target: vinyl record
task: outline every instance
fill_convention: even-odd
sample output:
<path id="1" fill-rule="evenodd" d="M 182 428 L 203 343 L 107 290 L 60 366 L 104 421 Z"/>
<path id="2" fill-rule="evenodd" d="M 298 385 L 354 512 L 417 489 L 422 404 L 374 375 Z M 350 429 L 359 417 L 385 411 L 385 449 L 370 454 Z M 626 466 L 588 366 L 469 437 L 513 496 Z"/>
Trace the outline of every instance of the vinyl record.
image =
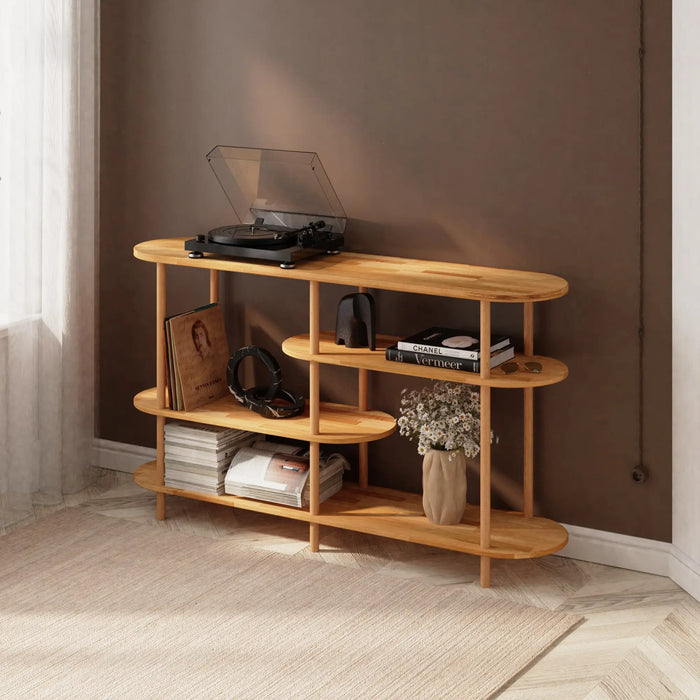
<path id="1" fill-rule="evenodd" d="M 296 240 L 296 233 L 282 227 L 252 225 L 238 225 L 219 227 L 208 232 L 209 240 L 215 243 L 230 245 L 261 247 L 284 244 L 293 244 Z"/>

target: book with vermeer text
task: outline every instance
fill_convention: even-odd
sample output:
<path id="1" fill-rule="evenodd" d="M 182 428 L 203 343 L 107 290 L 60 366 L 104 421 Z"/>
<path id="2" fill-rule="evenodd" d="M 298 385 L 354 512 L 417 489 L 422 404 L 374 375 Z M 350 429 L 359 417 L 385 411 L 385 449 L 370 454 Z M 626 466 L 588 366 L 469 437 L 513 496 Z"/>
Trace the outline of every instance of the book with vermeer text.
<path id="1" fill-rule="evenodd" d="M 462 358 L 436 355 L 429 353 L 421 353 L 400 349 L 395 345 L 386 349 L 385 356 L 388 360 L 438 368 L 474 372 L 480 372 L 481 366 L 480 359 L 473 360 Z M 491 353 L 490 362 L 491 369 L 513 358 L 515 354 L 514 346 L 510 344 Z"/>

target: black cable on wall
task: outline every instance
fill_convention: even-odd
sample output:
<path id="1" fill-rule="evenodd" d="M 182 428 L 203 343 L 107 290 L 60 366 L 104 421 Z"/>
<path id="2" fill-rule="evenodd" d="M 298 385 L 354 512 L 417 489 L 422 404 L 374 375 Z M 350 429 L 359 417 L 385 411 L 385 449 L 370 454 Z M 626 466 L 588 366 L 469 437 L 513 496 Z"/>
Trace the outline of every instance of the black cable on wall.
<path id="1" fill-rule="evenodd" d="M 638 322 L 639 346 L 639 375 L 638 379 L 639 389 L 639 404 L 638 415 L 639 429 L 638 462 L 632 473 L 633 478 L 637 483 L 646 481 L 648 474 L 644 461 L 645 448 L 644 441 L 644 351 L 645 347 L 644 284 L 645 201 L 644 196 L 645 182 L 644 135 L 644 119 L 645 115 L 644 106 L 644 70 L 645 48 L 644 24 L 645 14 L 644 0 L 639 0 L 639 46 L 638 50 L 639 72 L 639 220 L 639 274 L 638 287 L 639 299 Z"/>

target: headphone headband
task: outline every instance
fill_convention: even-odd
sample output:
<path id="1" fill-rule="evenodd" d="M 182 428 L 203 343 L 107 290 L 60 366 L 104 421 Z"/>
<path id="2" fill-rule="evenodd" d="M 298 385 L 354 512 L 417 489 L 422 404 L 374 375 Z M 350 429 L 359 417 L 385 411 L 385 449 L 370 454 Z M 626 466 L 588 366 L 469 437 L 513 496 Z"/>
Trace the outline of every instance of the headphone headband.
<path id="1" fill-rule="evenodd" d="M 229 390 L 236 400 L 248 408 L 268 418 L 284 418 L 299 415 L 305 408 L 305 399 L 302 395 L 293 393 L 281 388 L 281 370 L 275 358 L 264 348 L 257 346 L 246 346 L 236 351 L 227 364 L 227 381 Z M 256 358 L 264 364 L 269 374 L 269 384 L 265 386 L 258 386 L 247 389 L 242 388 L 238 375 L 240 363 L 248 356 Z"/>

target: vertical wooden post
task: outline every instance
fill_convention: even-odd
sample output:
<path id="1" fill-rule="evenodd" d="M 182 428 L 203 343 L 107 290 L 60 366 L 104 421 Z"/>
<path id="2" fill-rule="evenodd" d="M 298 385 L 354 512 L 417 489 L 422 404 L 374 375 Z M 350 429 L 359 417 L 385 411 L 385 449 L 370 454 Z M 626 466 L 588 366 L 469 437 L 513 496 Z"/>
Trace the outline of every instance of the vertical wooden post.
<path id="1" fill-rule="evenodd" d="M 534 389 L 524 387 L 523 392 L 523 501 L 523 510 L 525 517 L 532 517 L 534 508 Z M 524 355 L 529 358 L 534 355 L 534 302 L 525 302 L 523 314 L 524 344 Z"/>
<path id="2" fill-rule="evenodd" d="M 365 489 L 368 487 L 368 442 L 363 442 L 358 444 L 358 467 L 359 469 L 358 473 L 359 487 Z M 364 369 L 358 369 L 358 382 L 359 386 L 358 395 L 358 405 L 361 410 L 368 410 L 368 370 Z"/>
<path id="3" fill-rule="evenodd" d="M 523 324 L 524 346 L 524 354 L 530 358 L 534 353 L 534 302 L 524 302 L 523 307 Z"/>
<path id="4" fill-rule="evenodd" d="M 368 410 L 368 369 L 359 368 L 358 371 L 358 407 L 362 410 Z"/>
<path id="5" fill-rule="evenodd" d="M 368 488 L 368 442 L 363 442 L 358 444 L 358 478 L 360 488 Z M 360 368 L 358 371 L 358 407 L 362 410 L 368 410 L 368 379 L 369 373 L 367 369 Z M 362 286 L 357 288 L 360 293 L 367 293 L 367 288 Z"/>
<path id="6" fill-rule="evenodd" d="M 310 497 L 310 514 L 318 515 L 320 507 L 319 496 L 319 478 L 320 444 L 315 441 L 310 443 L 310 470 L 309 475 Z M 320 547 L 320 527 L 318 523 L 310 523 L 309 542 L 311 552 L 318 552 Z"/>
<path id="7" fill-rule="evenodd" d="M 219 283 L 220 279 L 219 275 L 219 271 L 212 269 L 210 272 L 210 294 L 209 292 L 210 303 L 218 303 L 220 296 L 220 288 Z"/>
<path id="8" fill-rule="evenodd" d="M 480 423 L 481 427 L 480 436 L 480 548 L 485 549 L 490 548 L 491 514 L 491 460 L 490 456 L 491 424 L 491 387 L 483 384 L 480 389 Z M 490 302 L 484 300 L 480 301 L 480 334 L 481 338 L 480 353 L 480 377 L 487 380 L 490 376 L 490 365 L 491 309 Z M 482 556 L 480 562 L 480 582 L 482 587 L 490 587 L 490 557 Z"/>
<path id="9" fill-rule="evenodd" d="M 320 448 L 318 437 L 320 430 L 320 424 L 319 415 L 320 411 L 319 370 L 319 362 L 312 360 L 309 364 L 309 404 L 311 440 L 310 445 L 310 514 L 318 515 L 320 506 L 319 499 L 319 470 Z M 319 315 L 319 283 L 315 281 L 309 281 L 309 318 L 310 328 L 309 332 L 310 344 L 309 350 L 312 357 L 319 354 Z M 312 552 L 318 552 L 320 541 L 320 525 L 312 522 L 310 526 L 310 548 Z"/>
<path id="10" fill-rule="evenodd" d="M 161 409 L 166 407 L 166 369 L 165 356 L 166 352 L 164 323 L 166 310 L 166 266 L 162 263 L 156 263 L 156 383 L 157 405 Z M 156 469 L 158 480 L 161 486 L 164 482 L 164 436 L 165 416 L 157 416 L 156 422 L 157 440 L 156 457 L 157 455 Z M 163 520 L 166 516 L 166 507 L 165 494 L 158 492 L 156 496 L 156 519 Z"/>

